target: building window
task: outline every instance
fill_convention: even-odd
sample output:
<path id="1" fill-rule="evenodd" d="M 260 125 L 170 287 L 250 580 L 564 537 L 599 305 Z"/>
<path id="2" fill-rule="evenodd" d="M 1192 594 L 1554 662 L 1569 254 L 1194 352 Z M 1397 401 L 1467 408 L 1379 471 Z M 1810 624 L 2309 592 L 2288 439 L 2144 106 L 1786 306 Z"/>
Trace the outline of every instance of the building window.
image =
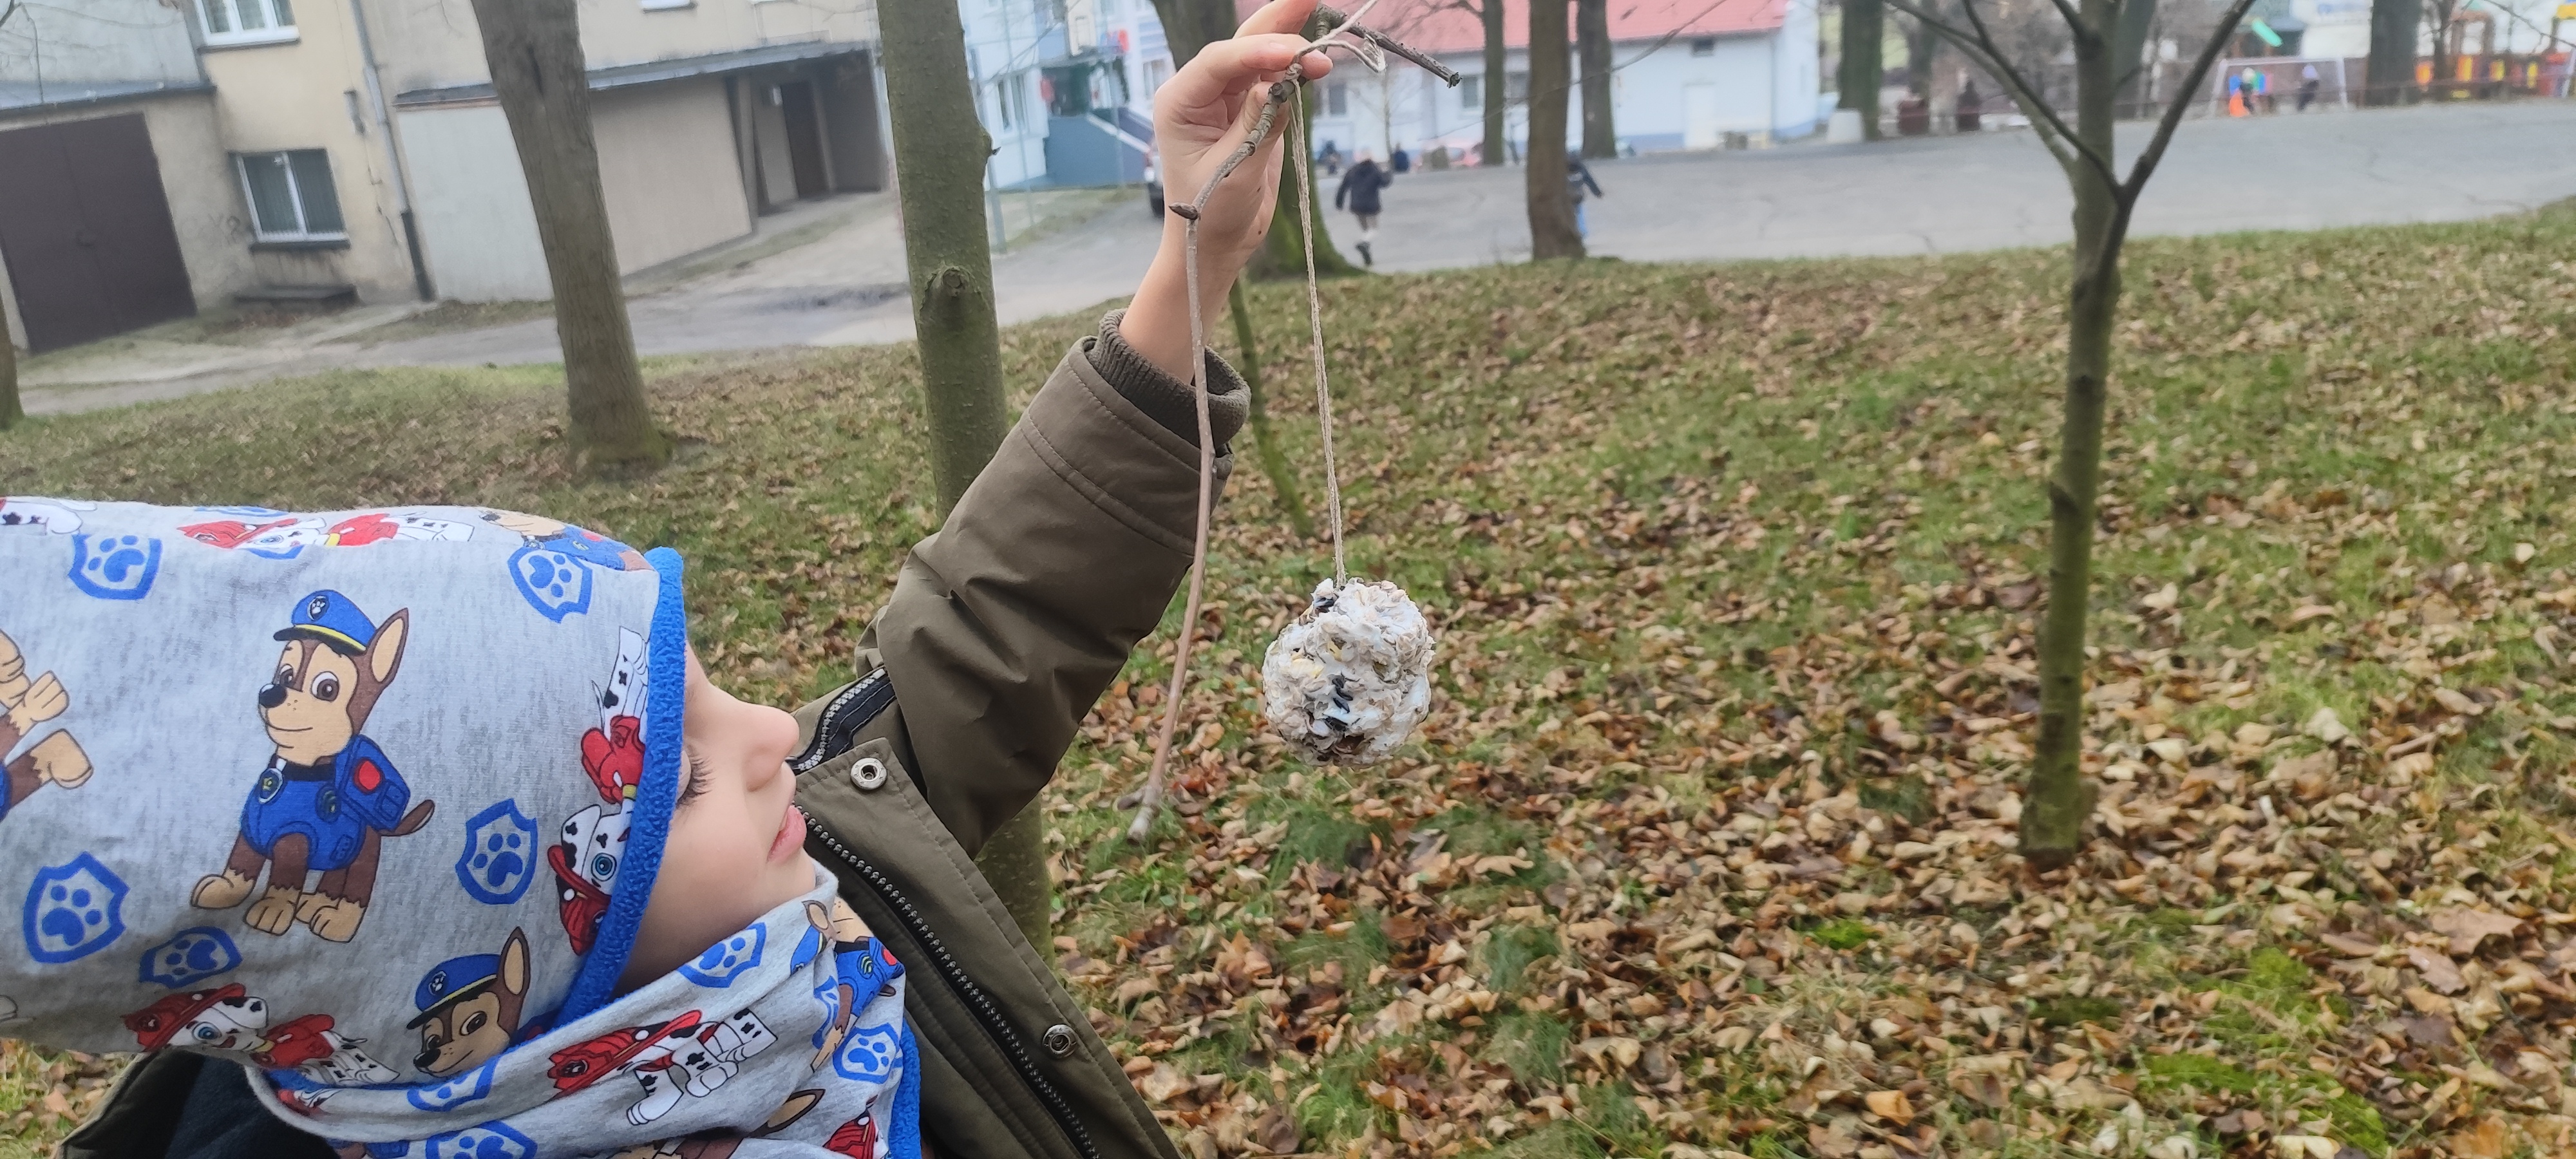
<path id="1" fill-rule="evenodd" d="M 298 35 L 291 0 L 196 0 L 206 42 L 211 45 L 271 43 L 296 40 Z"/>
<path id="2" fill-rule="evenodd" d="M 1145 62 L 1145 87 L 1147 97 L 1151 97 L 1172 77 L 1172 64 L 1168 59 L 1156 58 Z"/>
<path id="3" fill-rule="evenodd" d="M 1484 79 L 1483 74 L 1470 74 L 1463 78 L 1458 90 L 1460 94 L 1461 108 L 1465 111 L 1473 112 L 1482 110 Z"/>
<path id="4" fill-rule="evenodd" d="M 1506 73 L 1505 95 L 1508 104 L 1524 104 L 1529 100 L 1530 84 L 1529 73 L 1524 70 Z"/>
<path id="5" fill-rule="evenodd" d="M 347 235 L 325 151 L 319 149 L 240 155 L 236 158 L 253 214 L 256 238 L 262 242 L 289 241 L 344 240 Z"/>
<path id="6" fill-rule="evenodd" d="M 1714 55 L 1717 40 L 1711 36 L 1692 39 L 1690 46 L 1690 54 L 1695 57 L 1705 57 Z"/>
<path id="7" fill-rule="evenodd" d="M 1349 115 L 1348 85 L 1344 82 L 1334 81 L 1327 85 L 1327 106 L 1326 115 L 1334 117 L 1344 117 Z"/>

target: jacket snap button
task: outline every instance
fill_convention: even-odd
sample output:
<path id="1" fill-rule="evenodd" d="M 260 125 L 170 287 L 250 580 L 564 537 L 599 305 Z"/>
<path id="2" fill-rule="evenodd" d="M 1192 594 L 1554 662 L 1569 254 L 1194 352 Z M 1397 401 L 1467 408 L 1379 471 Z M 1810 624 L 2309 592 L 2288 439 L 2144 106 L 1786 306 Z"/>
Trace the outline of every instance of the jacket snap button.
<path id="1" fill-rule="evenodd" d="M 888 776 L 885 764 L 877 758 L 867 757 L 859 760 L 853 766 L 851 774 L 854 783 L 860 790 L 873 791 L 885 784 Z"/>
<path id="2" fill-rule="evenodd" d="M 1042 1036 L 1045 1049 L 1056 1058 L 1068 1057 L 1073 1051 L 1075 1046 L 1075 1034 L 1069 1025 L 1059 1023 L 1046 1029 Z"/>

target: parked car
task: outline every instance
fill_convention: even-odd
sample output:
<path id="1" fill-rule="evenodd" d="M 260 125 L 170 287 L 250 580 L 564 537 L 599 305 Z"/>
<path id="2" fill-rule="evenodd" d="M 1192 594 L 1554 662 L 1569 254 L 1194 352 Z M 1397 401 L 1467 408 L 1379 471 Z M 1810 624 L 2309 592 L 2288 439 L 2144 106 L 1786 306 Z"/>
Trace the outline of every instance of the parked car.
<path id="1" fill-rule="evenodd" d="M 1150 211 L 1155 218 L 1160 219 L 1165 213 L 1165 193 L 1158 168 L 1152 160 L 1147 160 L 1144 172 L 1146 195 Z"/>

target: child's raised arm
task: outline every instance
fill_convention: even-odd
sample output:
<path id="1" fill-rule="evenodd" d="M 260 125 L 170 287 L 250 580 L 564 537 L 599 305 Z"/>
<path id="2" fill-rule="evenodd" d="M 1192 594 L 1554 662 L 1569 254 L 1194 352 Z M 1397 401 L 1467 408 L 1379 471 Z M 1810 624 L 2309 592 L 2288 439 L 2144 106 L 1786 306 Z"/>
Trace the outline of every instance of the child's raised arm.
<path id="1" fill-rule="evenodd" d="M 1259 111 L 1258 88 L 1282 77 L 1305 41 L 1299 34 L 1317 0 L 1274 0 L 1245 21 L 1235 38 L 1206 45 L 1156 96 L 1155 120 L 1167 201 L 1177 205 L 1193 201 L 1211 174 L 1240 143 Z M 1275 207 L 1285 116 L 1274 120 L 1271 137 L 1222 184 L 1203 212 L 1199 228 L 1201 303 L 1204 318 L 1215 319 L 1236 276 L 1263 241 Z M 1190 369 L 1190 337 L 1184 257 L 1185 220 L 1168 213 L 1156 258 L 1141 284 L 1121 328 L 1127 343 L 1167 374 L 1186 380 Z M 1308 55 L 1304 68 L 1309 80 L 1328 75 L 1332 64 L 1323 53 Z"/>

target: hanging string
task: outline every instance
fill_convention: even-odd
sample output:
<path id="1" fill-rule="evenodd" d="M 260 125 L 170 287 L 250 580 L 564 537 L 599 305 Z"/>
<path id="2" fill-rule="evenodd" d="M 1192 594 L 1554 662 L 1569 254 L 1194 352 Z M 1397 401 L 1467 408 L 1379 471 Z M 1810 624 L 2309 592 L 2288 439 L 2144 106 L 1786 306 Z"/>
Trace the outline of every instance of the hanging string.
<path id="1" fill-rule="evenodd" d="M 1303 84 L 1306 54 L 1341 49 L 1382 71 L 1385 51 L 1391 48 L 1410 59 L 1426 59 L 1355 23 L 1379 2 L 1368 0 L 1348 17 L 1319 7 L 1318 14 L 1335 25 L 1323 35 L 1307 42 L 1281 80 L 1270 84 L 1254 126 L 1189 203 L 1168 206 L 1185 221 L 1185 275 L 1193 361 L 1190 376 L 1197 420 L 1200 467 L 1193 552 L 1183 618 L 1148 776 L 1137 796 L 1137 813 L 1128 830 L 1129 840 L 1141 842 L 1148 834 L 1162 798 L 1202 605 L 1214 490 L 1214 443 L 1206 376 L 1208 354 L 1199 284 L 1198 233 L 1203 210 L 1220 185 L 1267 140 L 1284 105 L 1295 100 L 1296 114 L 1287 134 L 1297 170 L 1310 326 L 1310 353 L 1315 372 L 1336 585 L 1347 582 L 1342 508 L 1332 436 L 1331 404 L 1323 342 L 1319 288 L 1314 259 L 1314 195 L 1311 157 L 1305 151 Z M 1456 85 L 1457 74 L 1441 68 L 1444 79 Z"/>
<path id="2" fill-rule="evenodd" d="M 1313 165 L 1297 164 L 1301 225 L 1310 326 L 1310 348 L 1315 380 L 1319 426 L 1326 478 L 1326 492 L 1336 588 L 1348 583 L 1344 542 L 1344 520 L 1333 438 L 1334 427 L 1324 347 L 1319 288 L 1315 259 Z M 1301 87 L 1294 98 L 1298 108 L 1288 130 L 1299 161 L 1308 159 L 1304 95 Z"/>

